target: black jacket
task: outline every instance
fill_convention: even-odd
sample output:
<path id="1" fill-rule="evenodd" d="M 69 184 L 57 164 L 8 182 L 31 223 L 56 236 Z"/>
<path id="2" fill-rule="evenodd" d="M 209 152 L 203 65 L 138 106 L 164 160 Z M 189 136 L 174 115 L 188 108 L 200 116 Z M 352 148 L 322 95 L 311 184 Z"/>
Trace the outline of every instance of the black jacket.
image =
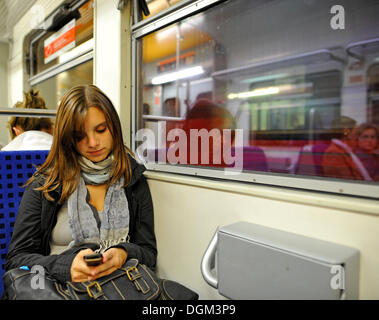
<path id="1" fill-rule="evenodd" d="M 5 266 L 6 270 L 22 266 L 41 265 L 53 276 L 60 281 L 71 281 L 70 269 L 72 262 L 78 251 L 86 248 L 97 249 L 97 244 L 87 244 L 81 247 L 72 248 L 59 255 L 50 255 L 50 240 L 52 232 L 57 220 L 57 214 L 62 205 L 57 204 L 60 197 L 60 191 L 55 191 L 49 194 L 56 200 L 50 201 L 43 196 L 41 191 L 33 190 L 37 187 L 42 185 L 41 179 L 35 179 L 25 190 L 18 211 L 11 241 L 9 247 Z M 117 245 L 126 249 L 128 253 L 128 258 L 136 258 L 142 263 L 154 268 L 156 263 L 157 250 L 154 229 L 154 216 L 151 195 L 146 179 L 142 174 L 145 170 L 144 166 L 138 164 L 131 156 L 132 178 L 130 183 L 125 189 L 129 207 L 130 218 L 129 229 L 130 242 Z"/>

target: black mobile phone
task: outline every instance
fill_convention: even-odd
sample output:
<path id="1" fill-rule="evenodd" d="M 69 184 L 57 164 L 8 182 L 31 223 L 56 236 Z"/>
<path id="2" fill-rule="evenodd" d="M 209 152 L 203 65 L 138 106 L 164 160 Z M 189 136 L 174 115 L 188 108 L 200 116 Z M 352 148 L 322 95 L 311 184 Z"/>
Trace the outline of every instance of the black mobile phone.
<path id="1" fill-rule="evenodd" d="M 84 261 L 86 262 L 88 266 L 96 266 L 102 263 L 102 254 L 100 253 L 96 253 L 92 254 L 86 255 L 84 257 Z"/>

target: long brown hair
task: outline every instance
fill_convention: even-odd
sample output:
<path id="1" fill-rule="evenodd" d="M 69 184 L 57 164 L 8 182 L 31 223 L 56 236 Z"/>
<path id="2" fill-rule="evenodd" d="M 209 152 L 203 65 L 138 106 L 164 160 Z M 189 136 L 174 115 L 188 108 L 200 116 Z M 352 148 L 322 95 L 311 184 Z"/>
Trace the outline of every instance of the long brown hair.
<path id="1" fill-rule="evenodd" d="M 78 158 L 80 155 L 76 147 L 75 131 L 82 130 L 85 116 L 89 107 L 97 107 L 103 112 L 109 129 L 113 138 L 113 147 L 114 163 L 108 183 L 108 185 L 114 183 L 123 175 L 125 179 L 125 186 L 129 184 L 131 177 L 131 168 L 128 154 L 134 155 L 124 144 L 122 134 L 120 119 L 111 101 L 100 89 L 93 85 L 80 85 L 72 88 L 63 96 L 58 108 L 53 136 L 53 141 L 51 149 L 47 158 L 43 165 L 37 170 L 36 175 L 32 176 L 28 183 L 29 184 L 40 174 L 45 175 L 45 181 L 42 187 L 35 189 L 42 191 L 45 196 L 48 200 L 54 200 L 48 193 L 60 187 L 62 188 L 61 196 L 58 202 L 62 203 L 71 195 L 78 186 L 80 175 L 80 169 Z"/>

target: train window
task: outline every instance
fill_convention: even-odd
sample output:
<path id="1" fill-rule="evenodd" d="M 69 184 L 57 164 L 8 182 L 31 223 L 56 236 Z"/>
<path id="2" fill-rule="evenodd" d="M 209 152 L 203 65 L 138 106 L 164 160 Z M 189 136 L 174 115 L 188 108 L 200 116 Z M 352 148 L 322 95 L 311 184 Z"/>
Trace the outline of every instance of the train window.
<path id="1" fill-rule="evenodd" d="M 80 7 L 75 10 L 70 10 L 65 8 L 60 10 L 61 12 L 68 11 L 63 18 L 57 17 L 56 21 L 63 20 L 49 28 L 46 26 L 44 31 L 33 37 L 29 44 L 31 51 L 30 76 L 33 77 L 59 64 L 61 64 L 70 60 L 79 53 L 82 53 L 93 48 L 93 0 L 85 3 Z"/>
<path id="2" fill-rule="evenodd" d="M 29 85 L 40 90 L 43 97 L 47 97 L 48 105 L 56 110 L 59 98 L 65 91 L 68 88 L 76 84 L 81 84 L 92 83 L 92 62 L 94 42 L 93 41 L 93 16 L 94 0 L 85 0 L 77 1 L 69 0 L 62 4 L 24 38 L 25 69 Z"/>
<path id="3" fill-rule="evenodd" d="M 23 50 L 25 65 L 25 78 L 28 82 L 25 86 L 34 88 L 40 92 L 41 96 L 45 99 L 47 108 L 56 110 L 61 98 L 67 90 L 73 86 L 81 84 L 93 84 L 93 0 L 68 0 L 57 8 L 24 38 L 24 50 Z"/>
<path id="4" fill-rule="evenodd" d="M 134 27 L 133 32 L 136 92 L 133 96 L 135 117 L 134 128 L 136 132 L 134 148 L 151 169 L 227 178 L 325 191 L 340 192 L 377 198 L 379 189 L 379 111 L 378 107 L 379 51 L 379 2 L 372 0 L 365 0 L 358 6 L 349 1 L 341 1 L 338 6 L 329 1 L 287 0 L 258 0 L 204 1 L 192 1 L 179 9 L 170 11 L 157 20 Z M 371 147 L 360 145 L 360 135 L 367 135 L 367 129 L 372 137 Z"/>
<path id="5" fill-rule="evenodd" d="M 31 23 L 36 22 L 29 33 L 23 39 L 23 64 L 24 91 L 31 87 L 40 91 L 41 96 L 45 99 L 47 108 L 54 110 L 49 112 L 49 117 L 53 117 L 63 94 L 71 87 L 76 85 L 93 83 L 93 22 L 94 0 L 66 0 L 60 5 L 48 16 L 41 20 L 43 12 L 36 12 L 36 19 L 31 19 Z M 8 137 L 8 130 L 5 125 L 1 130 L 1 136 Z M 43 6 L 35 6 L 36 11 Z M 28 113 L 35 113 L 31 109 Z"/>
<path id="6" fill-rule="evenodd" d="M 72 87 L 78 85 L 89 84 L 93 83 L 93 62 L 94 61 L 90 60 L 73 68 L 62 72 L 53 77 L 47 79 L 34 85 L 33 88 L 40 91 L 41 95 L 45 99 L 47 107 L 50 109 L 56 109 L 58 105 L 60 100 L 66 91 L 67 91 Z"/>

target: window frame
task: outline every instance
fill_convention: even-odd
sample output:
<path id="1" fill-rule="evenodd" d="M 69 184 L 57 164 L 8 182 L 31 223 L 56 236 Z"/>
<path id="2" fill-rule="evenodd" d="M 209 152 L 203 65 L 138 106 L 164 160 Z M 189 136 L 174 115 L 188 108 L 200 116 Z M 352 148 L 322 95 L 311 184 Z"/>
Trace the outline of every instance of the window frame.
<path id="1" fill-rule="evenodd" d="M 145 165 L 148 170 L 162 172 L 184 175 L 191 177 L 196 177 L 216 179 L 233 182 L 247 183 L 247 186 L 251 183 L 268 187 L 270 186 L 283 187 L 303 190 L 304 192 L 309 191 L 321 192 L 329 194 L 345 195 L 356 196 L 362 198 L 370 198 L 379 199 L 379 183 L 373 183 L 362 181 L 356 181 L 337 179 L 326 177 L 286 174 L 270 172 L 242 172 L 238 174 L 226 174 L 224 169 L 185 165 L 173 165 L 168 163 L 150 162 L 146 162 Z M 145 36 L 160 29 L 168 26 L 183 19 L 204 11 L 213 6 L 220 4 L 226 0 L 197 0 L 193 1 L 184 1 L 161 12 L 157 15 L 134 24 L 131 29 L 132 33 L 131 37 L 132 41 L 131 50 L 132 66 L 131 71 L 132 75 L 131 106 L 131 141 L 132 150 L 136 153 L 136 132 L 138 120 L 137 109 L 138 102 L 137 100 L 139 87 L 137 74 L 138 64 L 137 42 Z"/>
<path id="2" fill-rule="evenodd" d="M 42 82 L 59 74 L 75 67 L 88 61 L 93 60 L 94 56 L 94 48 L 93 46 L 84 51 L 77 54 L 68 60 L 55 65 L 39 73 L 32 75 L 32 63 L 34 60 L 34 54 L 33 45 L 37 42 L 46 34 L 46 30 L 41 28 L 40 30 L 31 35 L 31 37 L 26 39 L 29 50 L 29 56 L 27 57 L 30 62 L 28 73 L 28 82 L 31 87 L 36 85 Z M 75 0 L 71 2 L 72 6 L 69 10 L 76 10 L 90 0 Z M 55 9 L 52 14 L 43 21 L 42 24 L 48 23 L 47 24 L 51 23 L 50 21 L 54 15 L 64 4 Z"/>

